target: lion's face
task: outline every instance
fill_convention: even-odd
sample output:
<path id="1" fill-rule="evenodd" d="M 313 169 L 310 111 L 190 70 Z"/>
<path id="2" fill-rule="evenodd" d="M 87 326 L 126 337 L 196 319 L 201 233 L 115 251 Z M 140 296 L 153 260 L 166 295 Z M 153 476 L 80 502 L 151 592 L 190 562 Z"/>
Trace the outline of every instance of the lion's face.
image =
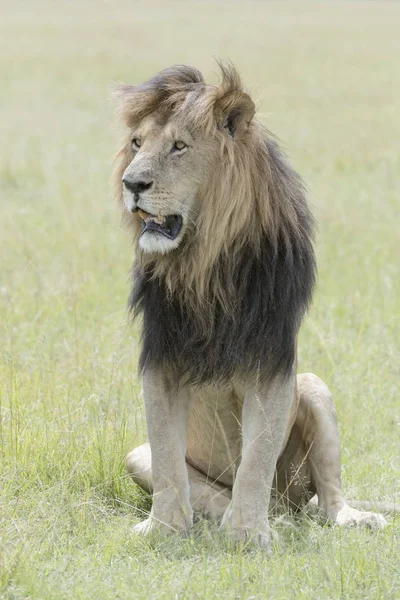
<path id="1" fill-rule="evenodd" d="M 150 80 L 138 85 L 120 85 L 116 90 L 120 115 L 126 126 L 124 144 L 118 154 L 119 160 L 114 173 L 114 184 L 117 196 L 124 209 L 124 222 L 132 232 L 134 242 L 137 246 L 136 261 L 157 270 L 158 275 L 163 274 L 170 290 L 175 287 L 172 280 L 187 274 L 186 286 L 192 287 L 188 279 L 195 279 L 197 273 L 211 273 L 211 266 L 222 252 L 230 253 L 244 244 L 250 230 L 254 239 L 258 237 L 263 226 L 264 209 L 255 205 L 263 198 L 262 190 L 257 190 L 257 166 L 266 150 L 262 132 L 257 124 L 252 125 L 255 109 L 254 102 L 243 89 L 237 72 L 230 66 L 221 66 L 221 79 L 218 85 L 207 85 L 198 70 L 182 65 L 178 65 L 162 71 Z M 195 293 L 203 293 L 208 284 L 203 280 L 203 290 Z"/>
<path id="2" fill-rule="evenodd" d="M 178 247 L 185 235 L 189 235 L 195 226 L 197 211 L 197 201 L 200 183 L 203 187 L 208 178 L 210 169 L 209 157 L 213 154 L 212 140 L 207 140 L 200 135 L 193 135 L 177 117 L 157 111 L 142 120 L 131 132 L 131 145 L 132 159 L 122 176 L 124 203 L 128 211 L 138 214 L 142 221 L 142 229 L 139 240 L 139 244 L 143 251 L 150 253 L 160 253 L 165 254 Z"/>

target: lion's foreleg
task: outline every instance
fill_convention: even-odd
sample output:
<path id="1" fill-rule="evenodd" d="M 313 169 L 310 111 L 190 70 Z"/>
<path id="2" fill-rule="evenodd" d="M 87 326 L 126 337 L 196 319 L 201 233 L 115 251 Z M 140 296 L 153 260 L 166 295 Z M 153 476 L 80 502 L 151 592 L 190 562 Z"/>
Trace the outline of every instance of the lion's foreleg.
<path id="1" fill-rule="evenodd" d="M 244 400 L 242 420 L 243 442 L 242 458 L 232 491 L 232 500 L 224 516 L 222 523 L 234 540 L 242 541 L 254 539 L 264 546 L 269 546 L 270 536 L 268 510 L 274 474 L 277 462 L 283 443 L 295 392 L 295 375 L 292 371 L 288 376 L 278 375 L 271 382 L 253 384 L 246 392 Z"/>
<path id="2" fill-rule="evenodd" d="M 192 509 L 190 504 L 188 475 L 185 458 L 187 430 L 190 407 L 190 394 L 187 388 L 179 389 L 172 383 L 168 379 L 162 371 L 147 369 L 143 378 L 143 386 L 147 423 L 152 459 L 153 507 L 149 518 L 135 528 L 138 533 L 148 533 L 155 529 L 161 529 L 167 532 L 172 531 L 185 531 L 191 526 L 193 519 Z"/>

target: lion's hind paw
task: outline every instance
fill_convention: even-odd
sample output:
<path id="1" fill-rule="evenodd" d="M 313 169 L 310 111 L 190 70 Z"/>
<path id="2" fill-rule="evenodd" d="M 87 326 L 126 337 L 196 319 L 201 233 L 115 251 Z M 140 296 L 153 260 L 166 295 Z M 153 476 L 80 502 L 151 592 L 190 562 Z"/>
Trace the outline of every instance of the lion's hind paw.
<path id="1" fill-rule="evenodd" d="M 335 524 L 345 527 L 366 527 L 372 529 L 382 529 L 388 525 L 387 521 L 381 514 L 367 511 L 361 511 L 353 508 L 347 505 L 345 505 L 338 513 L 335 520 Z"/>

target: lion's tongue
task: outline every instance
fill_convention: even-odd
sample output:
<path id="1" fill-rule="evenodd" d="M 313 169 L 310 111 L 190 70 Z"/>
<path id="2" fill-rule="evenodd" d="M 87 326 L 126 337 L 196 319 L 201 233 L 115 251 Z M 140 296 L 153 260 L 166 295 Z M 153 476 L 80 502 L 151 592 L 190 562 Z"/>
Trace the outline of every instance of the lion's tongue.
<path id="1" fill-rule="evenodd" d="M 138 213 L 142 220 L 146 223 L 150 222 L 151 221 L 156 223 L 159 225 L 163 225 L 165 222 L 165 217 L 158 217 L 141 209 L 138 209 Z"/>

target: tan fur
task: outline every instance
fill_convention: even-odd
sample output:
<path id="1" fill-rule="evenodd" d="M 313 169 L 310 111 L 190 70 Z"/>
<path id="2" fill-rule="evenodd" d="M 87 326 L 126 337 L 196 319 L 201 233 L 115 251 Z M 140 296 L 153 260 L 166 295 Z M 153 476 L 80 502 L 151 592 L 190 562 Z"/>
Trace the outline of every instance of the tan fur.
<path id="1" fill-rule="evenodd" d="M 322 381 L 312 374 L 304 374 L 297 377 L 297 389 L 292 413 L 287 425 L 284 446 L 278 458 L 270 499 L 270 510 L 296 511 L 303 507 L 335 524 L 349 527 L 360 526 L 382 529 L 386 523 L 382 515 L 370 511 L 373 507 L 384 512 L 399 510 L 391 503 L 345 501 L 341 493 L 340 470 L 340 447 L 334 406 L 328 389 Z M 242 403 L 231 388 L 217 393 L 211 389 L 197 390 L 191 401 L 192 409 L 189 423 L 186 458 L 190 485 L 190 502 L 195 512 L 222 519 L 232 501 L 232 488 L 242 455 Z M 145 444 L 128 453 L 126 465 L 135 482 L 148 492 L 153 493 L 153 477 L 150 444 Z M 137 531 L 143 531 L 151 524 L 151 519 L 139 524 Z"/>
<path id="2" fill-rule="evenodd" d="M 146 534 L 157 529 L 186 531 L 192 523 L 194 509 L 222 518 L 222 524 L 234 540 L 253 539 L 268 547 L 270 538 L 267 508 L 280 500 L 296 511 L 317 493 L 320 510 L 327 519 L 341 525 L 363 524 L 372 527 L 384 527 L 383 516 L 350 508 L 342 498 L 340 476 L 340 447 L 334 406 L 328 387 L 314 375 L 276 374 L 267 377 L 261 364 L 259 376 L 249 375 L 221 385 L 182 386 L 165 367 L 145 369 L 143 381 L 150 445 L 138 448 L 128 455 L 127 466 L 136 482 L 154 494 L 151 516 L 135 528 L 137 532 Z M 270 150 L 260 125 L 253 119 L 254 103 L 243 89 L 237 72 L 230 66 L 221 68 L 221 81 L 216 85 L 205 85 L 199 73 L 186 67 L 172 68 L 159 79 L 159 85 L 121 86 L 118 91 L 121 115 L 128 128 L 128 134 L 119 155 L 114 177 L 116 193 L 122 206 L 133 206 L 133 200 L 121 186 L 122 175 L 140 174 L 155 179 L 152 189 L 142 194 L 139 208 L 148 213 L 164 216 L 185 210 L 184 235 L 174 244 L 160 245 L 160 252 L 149 252 L 140 243 L 141 222 L 139 216 L 124 210 L 124 220 L 134 239 L 137 264 L 165 281 L 171 295 L 180 297 L 186 306 L 202 313 L 206 325 L 208 313 L 217 302 L 227 315 L 235 307 L 227 300 L 235 295 L 223 271 L 214 269 L 217 260 L 231 270 L 241 249 L 250 247 L 257 252 L 263 236 L 267 235 L 272 244 L 278 244 L 278 235 L 301 238 L 303 232 L 291 202 L 291 180 L 286 180 L 283 194 L 276 165 L 268 156 Z M 190 140 L 191 154 L 184 163 L 174 160 L 167 151 L 174 139 Z M 238 115 L 233 138 L 226 131 L 226 118 L 233 113 Z M 131 142 L 133 136 L 140 136 L 140 149 L 133 152 Z M 293 186 L 300 183 L 293 174 Z"/>

